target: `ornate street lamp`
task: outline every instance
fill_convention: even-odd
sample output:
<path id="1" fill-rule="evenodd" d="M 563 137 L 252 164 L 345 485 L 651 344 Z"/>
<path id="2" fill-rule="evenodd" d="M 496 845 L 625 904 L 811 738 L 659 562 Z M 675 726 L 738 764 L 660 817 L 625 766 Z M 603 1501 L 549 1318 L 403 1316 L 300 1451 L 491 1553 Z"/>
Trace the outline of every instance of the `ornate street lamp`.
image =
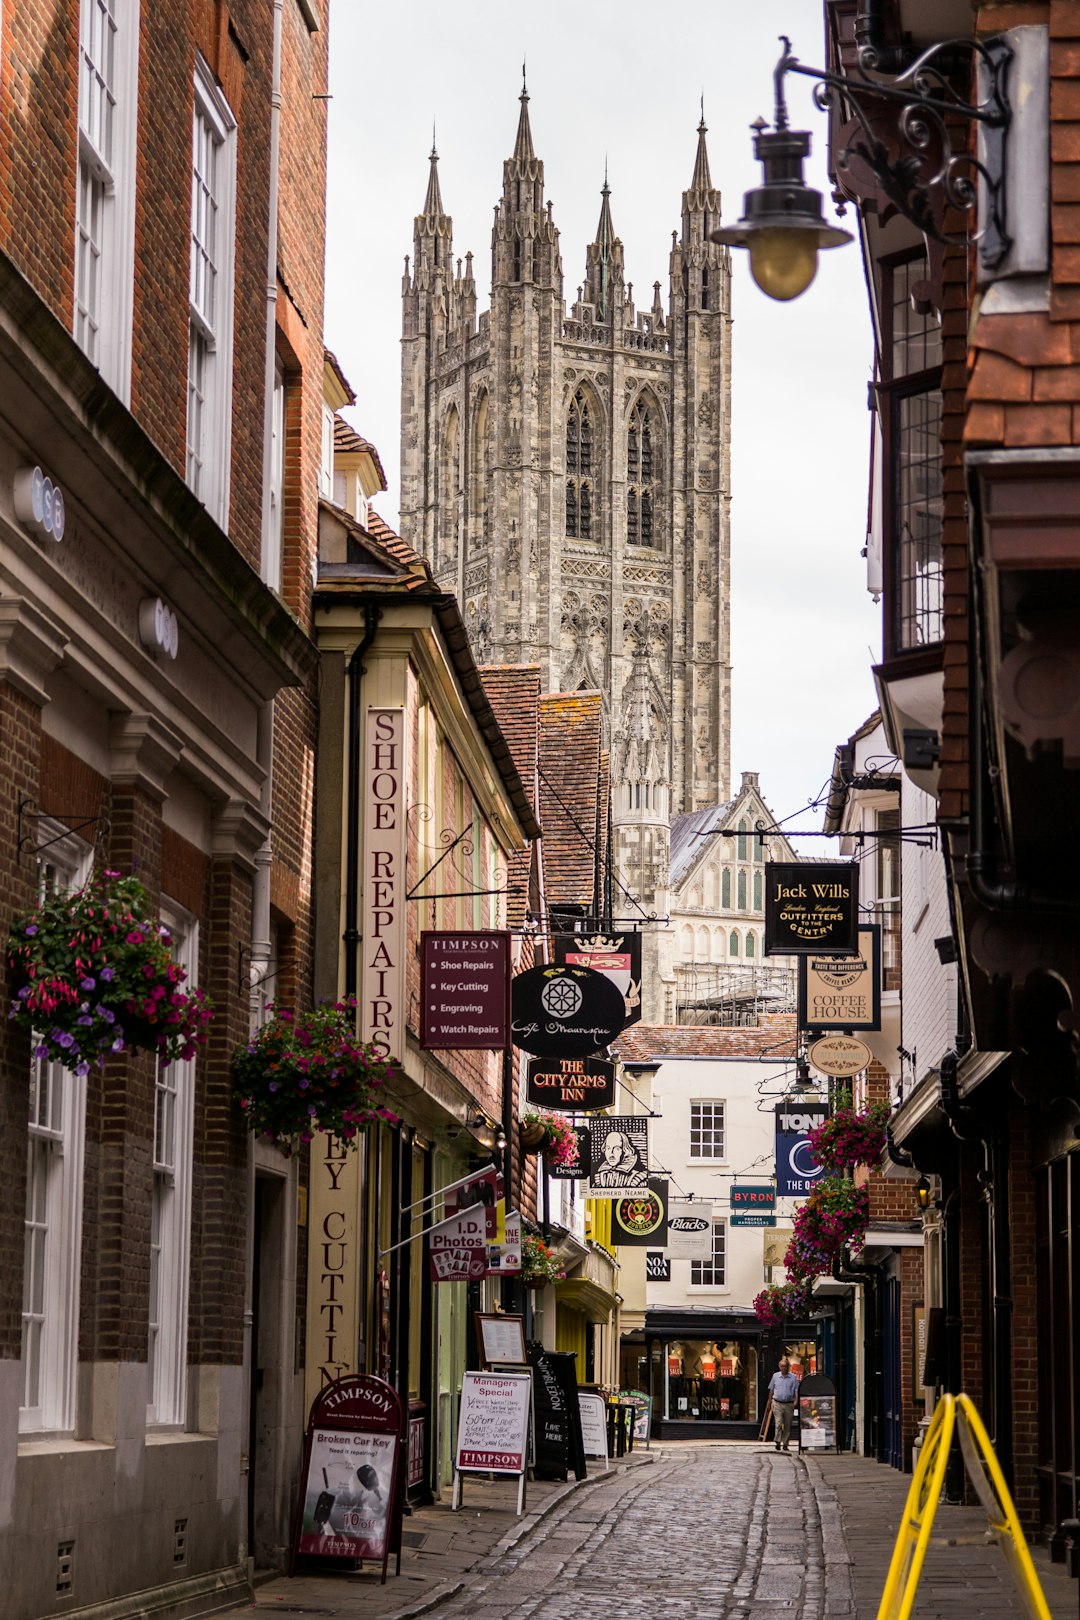
<path id="1" fill-rule="evenodd" d="M 931 47 L 902 73 L 889 79 L 868 76 L 876 61 L 873 52 L 861 53 L 858 76 L 806 67 L 792 53 L 789 38 L 782 36 L 783 53 L 774 72 L 775 107 L 773 132 L 761 119 L 755 125 L 754 151 L 763 168 L 763 183 L 744 194 L 743 216 L 736 225 L 711 231 L 712 241 L 749 248 L 751 273 L 765 294 L 784 301 L 797 297 L 814 280 L 818 252 L 852 240 L 851 233 L 825 222 L 821 194 L 805 183 L 803 165 L 810 150 L 810 133 L 790 130 L 783 84 L 787 72 L 814 78 L 816 104 L 825 111 L 840 101 L 852 115 L 852 131 L 835 157 L 841 175 L 857 166 L 869 171 L 883 195 L 926 234 L 944 242 L 978 241 L 984 267 L 996 268 L 1011 245 L 1004 225 L 1004 143 L 1010 120 L 1006 71 L 1014 53 L 1003 37 L 971 41 L 951 40 Z M 969 61 L 975 54 L 985 94 L 969 105 L 951 87 L 949 72 L 960 58 Z M 957 119 L 977 123 L 983 131 L 984 156 L 952 149 L 952 125 Z M 972 216 L 975 230 L 946 234 L 941 221 L 946 202 Z M 889 103 L 900 108 L 898 117 L 883 131 L 882 112 Z"/>

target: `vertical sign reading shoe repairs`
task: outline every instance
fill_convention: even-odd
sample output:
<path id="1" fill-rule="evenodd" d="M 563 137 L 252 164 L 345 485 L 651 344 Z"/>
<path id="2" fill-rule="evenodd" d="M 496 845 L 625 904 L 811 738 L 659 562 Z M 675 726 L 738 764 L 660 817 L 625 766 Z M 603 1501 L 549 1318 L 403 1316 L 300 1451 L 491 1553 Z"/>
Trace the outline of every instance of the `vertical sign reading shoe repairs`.
<path id="1" fill-rule="evenodd" d="M 406 752 L 403 708 L 370 708 L 366 716 L 362 773 L 363 819 L 362 892 L 361 915 L 360 1037 L 385 1057 L 404 1058 L 405 958 Z"/>

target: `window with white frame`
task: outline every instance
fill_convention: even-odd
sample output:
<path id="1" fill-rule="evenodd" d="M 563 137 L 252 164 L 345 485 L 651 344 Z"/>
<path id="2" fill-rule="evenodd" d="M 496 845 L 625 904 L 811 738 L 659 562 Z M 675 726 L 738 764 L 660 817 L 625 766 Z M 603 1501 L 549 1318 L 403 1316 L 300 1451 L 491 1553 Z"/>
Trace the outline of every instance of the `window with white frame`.
<path id="1" fill-rule="evenodd" d="M 725 1105 L 724 1101 L 708 1100 L 691 1102 L 690 1131 L 690 1159 L 725 1159 Z"/>
<path id="2" fill-rule="evenodd" d="M 80 346 L 125 403 L 129 399 L 134 262 L 134 224 L 139 0 L 80 0 L 79 129 L 76 211 L 74 335 Z"/>
<path id="3" fill-rule="evenodd" d="M 183 1425 L 186 1414 L 186 1380 L 195 1059 L 157 1065 L 155 1077 L 154 1135 L 150 1249 L 150 1291 L 148 1337 L 148 1423 L 163 1425 Z M 197 982 L 198 929 L 191 915 L 165 901 L 162 921 L 171 933 L 175 958 L 186 971 L 189 987 Z"/>
<path id="4" fill-rule="evenodd" d="M 195 73 L 192 155 L 186 480 L 219 523 L 226 524 L 228 507 L 235 212 L 235 119 L 204 61 L 198 58 Z"/>
<path id="5" fill-rule="evenodd" d="M 73 1429 L 82 1218 L 86 1081 L 42 1055 L 44 1048 L 34 1052 L 30 1081 L 21 1353 L 22 1381 L 19 1426 L 21 1432 L 61 1432 Z M 91 848 L 58 824 L 40 820 L 39 891 L 41 897 L 81 885 L 89 877 L 92 859 Z"/>
<path id="6" fill-rule="evenodd" d="M 691 1286 L 720 1287 L 726 1286 L 726 1223 L 722 1221 L 714 1221 L 712 1225 L 712 1252 L 709 1260 L 691 1260 Z"/>

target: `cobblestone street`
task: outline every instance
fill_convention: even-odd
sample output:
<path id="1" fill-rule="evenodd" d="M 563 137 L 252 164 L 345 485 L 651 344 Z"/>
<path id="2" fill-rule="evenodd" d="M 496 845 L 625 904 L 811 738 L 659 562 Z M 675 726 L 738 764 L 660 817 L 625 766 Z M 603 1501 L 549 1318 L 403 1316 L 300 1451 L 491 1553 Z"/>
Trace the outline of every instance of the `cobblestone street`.
<path id="1" fill-rule="evenodd" d="M 695 1616 L 697 1620 L 722 1620 L 783 1614 L 815 1620 L 827 1613 L 850 1613 L 848 1599 L 826 1607 L 821 1527 L 814 1494 L 805 1470 L 795 1459 L 743 1447 L 682 1446 L 646 1467 L 612 1474 L 583 1497 L 572 1494 L 527 1542 L 479 1564 L 466 1592 L 432 1612 L 441 1619 L 480 1613 L 515 1620 L 556 1620 Z"/>

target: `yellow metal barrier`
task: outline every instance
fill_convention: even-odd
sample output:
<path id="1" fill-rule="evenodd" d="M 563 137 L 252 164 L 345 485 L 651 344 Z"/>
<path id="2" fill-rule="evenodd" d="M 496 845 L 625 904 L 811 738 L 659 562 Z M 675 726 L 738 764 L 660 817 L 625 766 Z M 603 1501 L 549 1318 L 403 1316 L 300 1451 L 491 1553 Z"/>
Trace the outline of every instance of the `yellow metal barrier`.
<path id="1" fill-rule="evenodd" d="M 876 1620 L 909 1620 L 941 1491 L 953 1433 L 957 1431 L 965 1464 L 983 1506 L 1030 1620 L 1052 1620 L 1013 1503 L 984 1426 L 970 1397 L 944 1395 L 935 1409 L 912 1480 Z"/>

